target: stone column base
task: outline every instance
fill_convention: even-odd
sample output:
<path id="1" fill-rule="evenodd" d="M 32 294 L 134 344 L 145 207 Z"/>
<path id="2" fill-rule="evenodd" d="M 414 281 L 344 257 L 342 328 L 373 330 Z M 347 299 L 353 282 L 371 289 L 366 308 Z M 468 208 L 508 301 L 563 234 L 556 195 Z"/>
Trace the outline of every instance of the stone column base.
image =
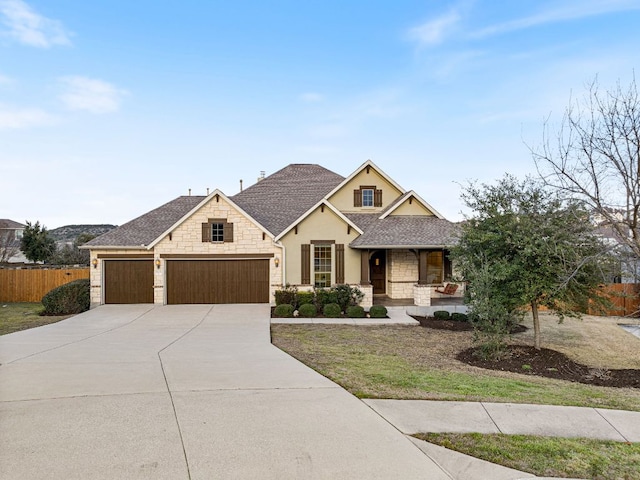
<path id="1" fill-rule="evenodd" d="M 415 284 L 413 288 L 414 304 L 417 306 L 431 306 L 431 288 L 429 285 L 425 285 Z"/>
<path id="2" fill-rule="evenodd" d="M 373 304 L 373 285 L 356 285 L 364 294 L 364 296 L 360 303 L 360 305 L 366 310 L 370 309 Z"/>

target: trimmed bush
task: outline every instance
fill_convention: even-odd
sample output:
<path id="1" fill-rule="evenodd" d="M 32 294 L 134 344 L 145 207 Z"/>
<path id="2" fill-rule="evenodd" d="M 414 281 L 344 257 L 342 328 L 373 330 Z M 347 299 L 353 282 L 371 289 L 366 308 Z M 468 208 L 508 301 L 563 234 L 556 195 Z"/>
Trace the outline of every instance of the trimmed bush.
<path id="1" fill-rule="evenodd" d="M 67 315 L 80 313 L 89 310 L 90 306 L 90 283 L 89 279 L 80 279 L 68 283 L 53 289 L 46 294 L 42 299 L 42 303 L 44 306 L 44 315 Z"/>
<path id="2" fill-rule="evenodd" d="M 275 290 L 275 299 L 276 305 L 288 304 L 295 307 L 297 293 L 297 289 L 295 286 L 291 286 L 287 284 L 282 290 Z"/>
<path id="3" fill-rule="evenodd" d="M 448 311 L 444 311 L 443 310 L 439 311 L 435 311 L 433 314 L 434 318 L 440 320 L 447 320 L 450 318 L 450 314 Z"/>
<path id="4" fill-rule="evenodd" d="M 325 305 L 332 303 L 337 303 L 337 297 L 336 292 L 332 289 L 324 289 L 320 288 L 318 289 L 314 289 L 315 295 L 315 303 L 317 310 L 322 311 Z"/>
<path id="5" fill-rule="evenodd" d="M 347 307 L 346 312 L 347 316 L 350 318 L 361 318 L 365 317 L 365 313 L 364 308 L 358 305 L 359 306 L 351 306 Z"/>
<path id="6" fill-rule="evenodd" d="M 314 294 L 313 292 L 305 291 L 299 291 L 297 294 L 297 306 L 299 307 L 306 304 L 313 304 L 314 300 Z"/>
<path id="7" fill-rule="evenodd" d="M 364 296 L 360 289 L 356 287 L 352 287 L 347 284 L 339 284 L 331 289 L 335 294 L 336 303 L 339 305 L 342 310 L 346 310 L 347 307 L 350 306 L 358 305 Z"/>
<path id="8" fill-rule="evenodd" d="M 451 319 L 455 321 L 466 322 L 470 321 L 469 320 L 468 316 L 466 314 L 457 312 L 455 312 L 451 314 Z"/>
<path id="9" fill-rule="evenodd" d="M 323 315 L 326 317 L 333 318 L 337 318 L 341 316 L 342 311 L 339 305 L 334 303 L 332 303 L 324 306 L 323 311 Z"/>
<path id="10" fill-rule="evenodd" d="M 274 316 L 279 317 L 288 318 L 293 316 L 294 308 L 293 306 L 287 303 L 283 304 L 281 304 L 276 306 L 274 310 Z"/>
<path id="11" fill-rule="evenodd" d="M 386 317 L 388 312 L 386 308 L 387 307 L 385 307 L 381 305 L 374 305 L 370 308 L 369 313 L 371 318 L 384 318 Z"/>
<path id="12" fill-rule="evenodd" d="M 299 307 L 298 311 L 300 315 L 300 316 L 307 317 L 315 317 L 317 314 L 317 310 L 314 304 L 304 304 Z"/>

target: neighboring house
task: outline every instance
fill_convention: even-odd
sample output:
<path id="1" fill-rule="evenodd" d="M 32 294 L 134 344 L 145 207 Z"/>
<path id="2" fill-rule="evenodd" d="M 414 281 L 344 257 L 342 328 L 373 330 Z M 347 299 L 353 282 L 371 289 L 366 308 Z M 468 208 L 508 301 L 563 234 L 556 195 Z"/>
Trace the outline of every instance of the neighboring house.
<path id="1" fill-rule="evenodd" d="M 364 307 L 371 306 L 374 295 L 384 294 L 392 298 L 411 299 L 418 305 L 429 305 L 434 289 L 452 276 L 448 250 L 456 241 L 457 228 L 415 192 L 406 191 L 374 164 L 369 160 L 345 178 L 316 164 L 291 164 L 230 198 L 217 189 L 208 196 L 182 196 L 89 242 L 82 247 L 91 249 L 91 304 L 122 303 L 187 304 L 192 303 L 273 303 L 275 291 L 288 283 L 302 290 L 344 283 L 359 286 L 365 294 Z"/>
<path id="2" fill-rule="evenodd" d="M 612 248 L 612 252 L 614 256 L 613 278 L 609 279 L 613 283 L 638 283 L 640 280 L 640 259 L 634 255 L 628 244 L 611 225 L 603 221 L 595 227 L 598 235 L 605 244 Z"/>
<path id="3" fill-rule="evenodd" d="M 16 263 L 27 262 L 26 258 L 20 249 L 23 233 L 26 226 L 18 222 L 8 219 L 0 219 L 0 263 Z"/>

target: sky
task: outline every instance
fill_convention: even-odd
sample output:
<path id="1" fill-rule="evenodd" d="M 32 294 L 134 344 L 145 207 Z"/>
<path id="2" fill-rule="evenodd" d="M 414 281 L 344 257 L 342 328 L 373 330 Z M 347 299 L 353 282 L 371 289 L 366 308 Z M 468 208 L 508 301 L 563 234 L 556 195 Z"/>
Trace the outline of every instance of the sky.
<path id="1" fill-rule="evenodd" d="M 472 180 L 490 184 L 507 173 L 520 177 L 537 173 L 529 148 L 541 145 L 545 120 L 553 132 L 570 102 L 584 95 L 586 86 L 597 77 L 601 89 L 629 84 L 640 64 L 640 0 L 413 0 L 205 1 L 111 0 L 105 3 L 82 0 L 0 0 L 0 218 L 41 223 L 50 229 L 69 224 L 121 224 L 190 191 L 200 195 L 217 188 L 229 196 L 254 183 L 262 170 L 268 175 L 292 163 L 316 163 L 346 177 L 369 158 L 406 190 L 414 190 L 445 217 L 455 222 L 462 218 L 461 186 Z"/>

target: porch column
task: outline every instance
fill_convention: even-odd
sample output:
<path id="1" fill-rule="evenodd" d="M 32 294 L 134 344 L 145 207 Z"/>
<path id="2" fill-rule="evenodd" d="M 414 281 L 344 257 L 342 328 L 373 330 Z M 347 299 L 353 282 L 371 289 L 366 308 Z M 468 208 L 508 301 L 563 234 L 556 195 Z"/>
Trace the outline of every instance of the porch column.
<path id="1" fill-rule="evenodd" d="M 361 250 L 361 278 L 360 285 L 370 285 L 369 266 L 369 250 Z"/>
<path id="2" fill-rule="evenodd" d="M 428 250 L 419 250 L 418 261 L 419 262 L 418 269 L 419 276 L 418 283 L 420 285 L 427 285 L 427 258 Z"/>

